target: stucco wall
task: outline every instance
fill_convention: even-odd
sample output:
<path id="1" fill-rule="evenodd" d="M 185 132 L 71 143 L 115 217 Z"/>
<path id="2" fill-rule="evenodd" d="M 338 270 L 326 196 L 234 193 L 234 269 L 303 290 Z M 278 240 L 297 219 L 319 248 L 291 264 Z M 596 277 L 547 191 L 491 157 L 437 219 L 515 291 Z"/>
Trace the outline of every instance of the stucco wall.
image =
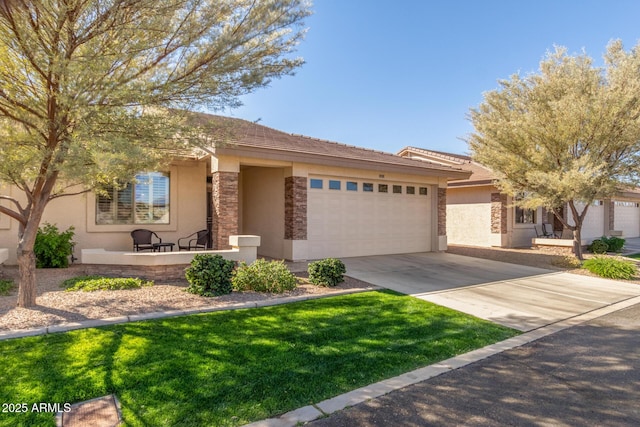
<path id="1" fill-rule="evenodd" d="M 284 168 L 252 167 L 242 167 L 241 171 L 242 193 L 242 210 L 241 233 L 261 236 L 261 244 L 258 250 L 259 255 L 277 258 L 283 258 L 284 224 L 284 178 Z"/>
<path id="2" fill-rule="evenodd" d="M 591 240 L 602 236 L 608 234 L 608 227 L 605 231 L 604 214 L 605 205 L 590 205 L 584 220 L 581 232 L 581 238 L 584 240 Z M 584 205 L 580 203 L 576 203 L 576 207 L 580 213 L 583 209 Z M 575 223 L 571 214 L 569 212 L 568 219 L 569 223 L 573 225 Z"/>
<path id="3" fill-rule="evenodd" d="M 447 189 L 447 238 L 449 244 L 453 244 L 491 247 L 491 187 L 455 188 L 456 187 Z"/>
<path id="4" fill-rule="evenodd" d="M 45 210 L 42 223 L 47 222 L 54 224 L 61 230 L 65 230 L 71 226 L 75 227 L 76 257 L 79 257 L 80 249 L 103 248 L 107 250 L 129 250 L 133 247 L 130 232 L 137 228 L 146 228 L 154 231 L 166 242 L 177 243 L 177 239 L 206 227 L 206 164 L 202 162 L 180 162 L 170 167 L 171 180 L 170 193 L 170 223 L 159 225 L 148 224 L 126 225 L 95 225 L 95 195 L 92 193 L 55 199 L 49 203 Z M 0 247 L 9 247 L 9 257 L 8 264 L 15 264 L 16 258 L 14 249 L 17 245 L 18 223 L 10 219 L 8 227 L 0 228 Z M 13 196 L 19 196 L 16 190 L 12 189 Z"/>

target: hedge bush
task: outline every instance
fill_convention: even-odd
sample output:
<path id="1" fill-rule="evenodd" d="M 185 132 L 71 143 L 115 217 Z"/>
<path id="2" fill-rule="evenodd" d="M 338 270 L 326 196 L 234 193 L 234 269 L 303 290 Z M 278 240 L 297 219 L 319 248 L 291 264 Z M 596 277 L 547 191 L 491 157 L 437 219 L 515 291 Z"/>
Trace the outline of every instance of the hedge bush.
<path id="1" fill-rule="evenodd" d="M 608 251 L 609 245 L 601 239 L 596 239 L 589 245 L 587 249 L 591 252 L 595 254 L 604 254 Z"/>
<path id="2" fill-rule="evenodd" d="M 80 276 L 65 280 L 61 285 L 67 291 L 82 291 L 89 292 L 94 291 L 121 290 L 136 289 L 147 286 L 153 286 L 153 281 L 145 281 L 139 278 L 112 278 L 100 276 Z"/>
<path id="3" fill-rule="evenodd" d="M 259 259 L 248 265 L 242 261 L 239 267 L 234 273 L 232 280 L 233 289 L 240 291 L 250 291 L 280 293 L 295 289 L 297 285 L 297 279 L 287 268 L 283 261 L 267 261 L 263 259 Z"/>
<path id="4" fill-rule="evenodd" d="M 615 253 L 621 252 L 623 247 L 625 243 L 625 239 L 619 237 L 613 236 L 612 236 L 608 238 L 604 236 L 599 239 L 608 245 L 608 252 L 617 252 Z"/>
<path id="5" fill-rule="evenodd" d="M 35 241 L 34 248 L 36 259 L 36 268 L 67 268 L 69 265 L 69 258 L 72 254 L 73 246 L 74 226 L 69 227 L 65 232 L 60 232 L 56 225 L 45 223 L 38 230 Z"/>
<path id="6" fill-rule="evenodd" d="M 309 281 L 315 285 L 324 286 L 335 286 L 339 283 L 343 282 L 344 280 L 343 274 L 346 273 L 346 268 L 344 264 L 341 260 L 333 258 L 328 258 L 313 262 L 308 265 Z"/>
<path id="7" fill-rule="evenodd" d="M 0 280 L 0 296 L 7 296 L 11 292 L 15 285 L 13 281 L 9 280 Z"/>
<path id="8" fill-rule="evenodd" d="M 629 280 L 637 275 L 637 265 L 632 261 L 625 260 L 619 257 L 596 256 L 583 262 L 583 267 L 593 273 L 605 278 Z"/>
<path id="9" fill-rule="evenodd" d="M 221 255 L 202 254 L 198 254 L 194 256 L 190 266 L 185 269 L 185 276 L 189 284 L 187 291 L 191 293 L 203 296 L 218 296 L 228 294 L 232 291 L 231 277 L 235 266 L 235 262 L 229 260 L 225 260 Z"/>

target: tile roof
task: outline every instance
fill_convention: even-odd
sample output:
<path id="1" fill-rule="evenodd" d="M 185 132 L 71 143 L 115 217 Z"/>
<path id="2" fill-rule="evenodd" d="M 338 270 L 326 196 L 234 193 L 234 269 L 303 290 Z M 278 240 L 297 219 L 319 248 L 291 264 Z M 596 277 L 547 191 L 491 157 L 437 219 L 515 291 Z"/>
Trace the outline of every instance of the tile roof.
<path id="1" fill-rule="evenodd" d="M 493 171 L 472 160 L 470 156 L 444 152 L 424 149 L 415 147 L 406 147 L 399 152 L 399 155 L 410 155 L 414 158 L 425 158 L 434 161 L 438 161 L 455 166 L 472 173 L 468 179 L 452 180 L 449 183 L 449 187 L 491 184 L 497 177 Z"/>
<path id="2" fill-rule="evenodd" d="M 428 162 L 406 158 L 390 153 L 329 141 L 297 134 L 291 134 L 252 122 L 241 119 L 198 113 L 197 114 L 200 125 L 204 119 L 208 123 L 222 124 L 227 136 L 224 140 L 223 147 L 231 149 L 238 147 L 265 149 L 282 153 L 297 153 L 337 159 L 346 159 L 405 167 L 423 171 L 428 170 L 448 173 L 457 178 L 466 175 L 465 171 L 460 167 L 443 165 L 436 162 Z"/>

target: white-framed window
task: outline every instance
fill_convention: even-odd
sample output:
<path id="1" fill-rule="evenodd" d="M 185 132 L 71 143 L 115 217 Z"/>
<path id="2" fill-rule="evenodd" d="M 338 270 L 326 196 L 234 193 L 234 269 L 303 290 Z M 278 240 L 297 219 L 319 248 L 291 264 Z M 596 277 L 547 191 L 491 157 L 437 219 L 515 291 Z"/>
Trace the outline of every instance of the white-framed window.
<path id="1" fill-rule="evenodd" d="M 170 212 L 170 178 L 169 173 L 161 172 L 148 172 L 135 175 L 135 182 L 126 184 L 123 188 L 110 187 L 105 190 L 107 194 L 97 194 L 96 199 L 96 225 L 117 224 L 169 224 Z"/>

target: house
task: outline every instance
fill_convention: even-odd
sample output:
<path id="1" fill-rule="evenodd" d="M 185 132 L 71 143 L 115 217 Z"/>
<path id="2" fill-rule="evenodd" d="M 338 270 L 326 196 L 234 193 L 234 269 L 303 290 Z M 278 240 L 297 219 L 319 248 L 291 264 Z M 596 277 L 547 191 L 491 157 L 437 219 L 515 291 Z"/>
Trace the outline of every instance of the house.
<path id="1" fill-rule="evenodd" d="M 56 224 L 61 229 L 75 227 L 76 255 L 81 249 L 101 248 L 111 251 L 132 250 L 131 230 L 144 227 L 156 232 L 166 242 L 175 242 L 179 238 L 208 227 L 212 232 L 214 249 L 227 249 L 230 235 L 246 234 L 261 236 L 259 255 L 280 259 L 296 260 L 445 250 L 447 245 L 446 226 L 446 194 L 448 181 L 466 179 L 471 174 L 456 166 L 410 159 L 396 155 L 288 133 L 243 120 L 198 114 L 198 120 L 217 120 L 229 131 L 224 143 L 207 147 L 201 152 L 175 159 L 167 170 L 139 173 L 134 184 L 120 190 L 111 189 L 108 196 L 93 193 L 56 199 L 48 205 L 43 221 Z M 0 247 L 11 248 L 17 245 L 17 222 L 0 214 Z M 11 250 L 8 263 L 15 263 L 15 254 Z M 20 196 L 14 189 L 10 189 L 14 196 Z"/>
<path id="2" fill-rule="evenodd" d="M 449 181 L 447 189 L 447 235 L 449 243 L 469 246 L 522 247 L 531 246 L 532 238 L 537 237 L 536 226 L 540 232 L 542 223 L 552 224 L 555 231 L 567 238 L 572 238 L 571 232 L 563 231 L 562 225 L 552 213 L 540 208 L 533 210 L 515 207 L 513 198 L 501 193 L 493 183 L 497 176 L 490 170 L 467 156 L 413 147 L 406 147 L 399 152 L 398 156 L 462 169 L 473 173 L 469 178 Z M 640 190 L 620 192 L 613 200 L 597 200 L 589 207 L 582 231 L 582 240 L 589 242 L 604 235 L 619 234 L 626 238 L 640 237 Z"/>

